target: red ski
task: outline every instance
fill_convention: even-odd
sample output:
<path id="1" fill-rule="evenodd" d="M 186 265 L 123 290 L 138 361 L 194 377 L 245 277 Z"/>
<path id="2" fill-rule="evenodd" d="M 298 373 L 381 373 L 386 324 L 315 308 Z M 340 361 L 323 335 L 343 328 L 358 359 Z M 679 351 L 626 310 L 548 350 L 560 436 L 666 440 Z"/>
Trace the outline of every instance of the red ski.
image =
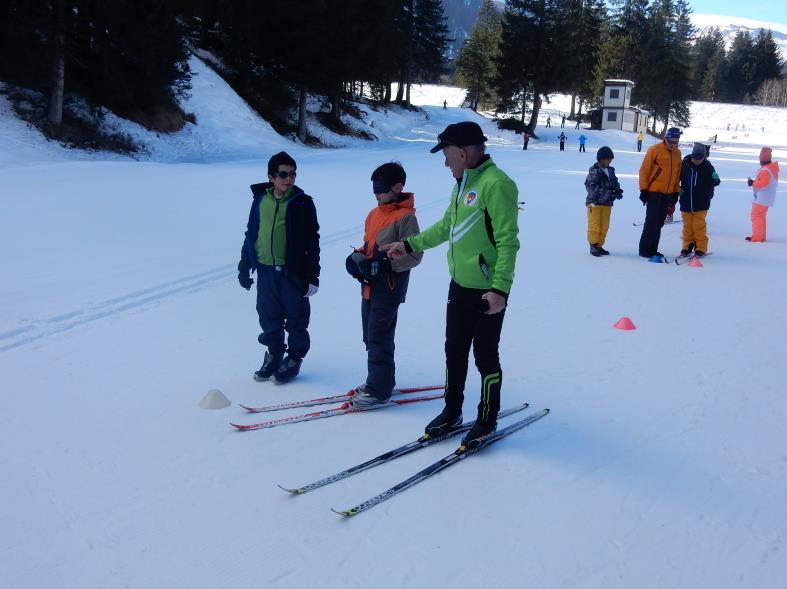
<path id="1" fill-rule="evenodd" d="M 364 412 L 372 409 L 364 409 L 356 408 L 351 405 L 350 401 L 347 401 L 338 407 L 295 416 L 288 417 L 252 424 L 240 424 L 230 423 L 230 425 L 241 431 L 248 431 L 273 427 L 281 425 L 330 417 L 352 413 Z M 393 398 L 386 404 L 375 406 L 374 410 L 393 406 L 431 400 L 440 399 L 444 397 L 443 393 L 425 396 L 396 399 Z"/>
<path id="2" fill-rule="evenodd" d="M 294 408 L 314 406 L 324 404 L 338 403 L 351 400 L 355 395 L 355 388 L 344 394 L 306 400 L 289 402 L 270 406 L 254 407 L 240 404 L 241 407 L 251 413 L 267 412 Z M 396 396 L 413 393 L 444 389 L 444 385 L 433 385 L 428 386 L 393 389 L 392 396 Z"/>

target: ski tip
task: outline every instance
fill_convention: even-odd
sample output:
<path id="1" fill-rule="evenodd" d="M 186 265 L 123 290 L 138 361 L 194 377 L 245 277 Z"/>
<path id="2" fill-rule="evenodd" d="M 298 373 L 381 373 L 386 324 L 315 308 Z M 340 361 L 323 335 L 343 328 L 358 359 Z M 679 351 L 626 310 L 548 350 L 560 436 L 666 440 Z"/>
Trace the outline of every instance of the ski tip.
<path id="1" fill-rule="evenodd" d="M 230 422 L 230 425 L 238 431 L 245 431 L 247 428 L 247 426 Z"/>
<path id="2" fill-rule="evenodd" d="M 239 406 L 245 410 L 250 412 L 254 412 L 256 408 L 248 406 L 239 403 Z"/>
<path id="3" fill-rule="evenodd" d="M 277 484 L 277 487 L 293 495 L 301 494 L 303 492 L 302 488 L 286 488 L 281 485 Z"/>
<path id="4" fill-rule="evenodd" d="M 334 509 L 335 508 L 330 508 L 330 510 L 337 514 L 345 517 L 349 517 L 355 514 L 356 512 L 351 509 L 343 511 L 339 511 Z"/>

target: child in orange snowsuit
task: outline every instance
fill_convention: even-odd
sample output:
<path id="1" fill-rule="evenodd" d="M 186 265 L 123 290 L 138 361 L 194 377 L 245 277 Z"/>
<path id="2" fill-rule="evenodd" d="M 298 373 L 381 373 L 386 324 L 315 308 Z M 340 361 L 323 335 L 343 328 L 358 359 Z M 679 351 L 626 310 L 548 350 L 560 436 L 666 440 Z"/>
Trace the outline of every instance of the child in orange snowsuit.
<path id="1" fill-rule="evenodd" d="M 748 185 L 753 188 L 753 200 L 751 212 L 752 234 L 746 240 L 752 242 L 766 242 L 766 216 L 769 207 L 774 206 L 775 197 L 778 185 L 779 167 L 778 162 L 771 162 L 772 152 L 771 148 L 766 146 L 760 150 L 760 167 L 755 179 L 748 178 Z"/>

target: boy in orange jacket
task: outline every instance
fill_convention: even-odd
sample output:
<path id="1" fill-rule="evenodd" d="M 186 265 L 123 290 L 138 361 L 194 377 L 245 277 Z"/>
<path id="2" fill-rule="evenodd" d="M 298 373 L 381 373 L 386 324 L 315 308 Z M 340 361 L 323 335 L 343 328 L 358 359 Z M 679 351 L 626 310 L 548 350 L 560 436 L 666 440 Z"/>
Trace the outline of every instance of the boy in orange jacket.
<path id="1" fill-rule="evenodd" d="M 379 246 L 403 240 L 420 232 L 415 214 L 413 193 L 403 192 L 406 176 L 404 169 L 399 163 L 391 162 L 380 166 L 371 174 L 372 188 L 378 204 L 368 215 L 365 223 L 364 244 L 349 256 L 346 261 L 347 272 L 362 283 L 362 316 L 363 338 L 367 351 L 367 378 L 365 383 L 357 388 L 351 404 L 356 408 L 371 409 L 388 405 L 395 383 L 394 340 L 399 305 L 405 301 L 410 270 L 422 260 L 423 252 L 413 252 L 402 257 L 390 260 L 385 253 L 379 251 Z"/>

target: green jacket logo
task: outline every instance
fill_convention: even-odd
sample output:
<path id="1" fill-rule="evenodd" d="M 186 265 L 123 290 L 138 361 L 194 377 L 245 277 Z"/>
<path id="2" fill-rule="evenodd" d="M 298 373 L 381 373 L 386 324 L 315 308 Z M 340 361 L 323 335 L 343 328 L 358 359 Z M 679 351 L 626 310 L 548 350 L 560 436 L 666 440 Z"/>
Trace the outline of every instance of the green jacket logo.
<path id="1" fill-rule="evenodd" d="M 470 190 L 466 195 L 464 200 L 464 204 L 467 206 L 473 206 L 477 202 L 477 198 L 478 194 L 475 190 Z"/>

